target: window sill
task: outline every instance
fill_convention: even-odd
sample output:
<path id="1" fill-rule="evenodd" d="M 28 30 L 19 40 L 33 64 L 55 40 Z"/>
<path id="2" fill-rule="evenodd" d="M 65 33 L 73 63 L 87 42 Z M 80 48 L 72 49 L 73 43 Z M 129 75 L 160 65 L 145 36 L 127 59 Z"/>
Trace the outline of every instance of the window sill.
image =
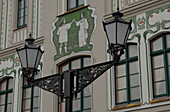
<path id="1" fill-rule="evenodd" d="M 170 100 L 170 97 L 166 97 L 168 98 L 162 98 L 153 100 L 150 102 L 151 104 L 161 102 Z"/>
<path id="2" fill-rule="evenodd" d="M 58 17 L 71 13 L 79 10 L 85 8 L 89 6 L 90 5 L 85 5 L 87 6 L 82 6 L 68 11 L 63 14 L 56 16 Z"/>
<path id="3" fill-rule="evenodd" d="M 131 104 L 120 106 L 118 106 L 112 109 L 112 111 L 121 109 L 133 107 L 140 106 L 142 104 L 140 103 L 134 103 L 136 104 Z"/>
<path id="4" fill-rule="evenodd" d="M 27 25 L 23 25 L 25 26 L 22 26 L 12 31 L 16 31 L 27 27 Z"/>

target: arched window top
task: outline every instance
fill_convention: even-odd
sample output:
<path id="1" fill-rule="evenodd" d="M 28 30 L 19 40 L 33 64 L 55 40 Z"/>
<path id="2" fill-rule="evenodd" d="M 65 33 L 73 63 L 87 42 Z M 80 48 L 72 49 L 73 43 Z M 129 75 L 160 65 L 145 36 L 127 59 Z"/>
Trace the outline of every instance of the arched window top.
<path id="1" fill-rule="evenodd" d="M 8 77 L 4 78 L 4 79 L 0 81 L 0 91 L 9 90 L 7 89 L 12 89 L 13 87 L 13 78 L 9 77 Z"/>
<path id="2" fill-rule="evenodd" d="M 151 52 L 159 51 L 165 49 L 170 48 L 170 33 L 163 33 L 165 34 L 161 34 L 154 38 L 150 41 L 151 47 Z"/>
<path id="3" fill-rule="evenodd" d="M 13 86 L 14 86 L 13 82 L 13 78 L 7 77 L 5 78 L 4 79 L 0 81 L 0 104 L 1 108 L 0 106 L 0 112 L 12 112 L 13 97 Z"/>
<path id="4" fill-rule="evenodd" d="M 170 88 L 169 84 L 170 84 L 169 80 L 165 80 L 170 78 L 169 76 L 170 72 L 170 33 L 165 33 L 157 36 L 151 40 L 150 41 L 150 46 L 151 64 L 152 76 L 153 92 L 153 96 L 154 98 L 159 97 L 167 96 L 168 98 L 170 95 Z"/>
<path id="5" fill-rule="evenodd" d="M 77 57 L 69 58 L 69 59 L 59 65 L 59 70 L 60 68 L 59 72 L 62 72 L 67 70 L 80 68 L 88 66 L 91 64 L 90 56 L 79 56 Z"/>
<path id="6" fill-rule="evenodd" d="M 125 49 L 125 53 L 121 56 L 121 60 L 129 59 L 130 58 L 137 57 L 138 55 L 138 51 L 137 44 L 135 43 L 127 43 L 127 48 Z"/>

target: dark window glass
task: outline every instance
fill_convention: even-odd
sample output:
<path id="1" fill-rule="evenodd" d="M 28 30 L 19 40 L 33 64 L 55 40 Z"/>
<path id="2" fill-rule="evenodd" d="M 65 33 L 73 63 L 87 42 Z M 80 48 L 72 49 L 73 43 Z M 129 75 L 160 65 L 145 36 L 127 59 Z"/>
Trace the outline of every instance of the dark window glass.
<path id="1" fill-rule="evenodd" d="M 150 41 L 151 49 L 151 56 L 152 74 L 153 90 L 153 94 L 154 98 L 164 96 L 169 96 L 170 94 L 170 88 L 169 86 L 170 82 L 169 78 L 170 79 L 169 75 L 170 71 L 170 62 L 169 64 L 170 56 L 170 45 L 169 47 L 170 34 L 163 34 L 155 38 Z"/>
<path id="2" fill-rule="evenodd" d="M 138 56 L 137 45 L 135 44 L 131 44 L 125 49 L 125 53 L 121 58 L 120 62 L 115 66 L 114 65 L 115 77 L 115 93 L 116 105 L 123 104 L 128 104 L 132 102 L 135 102 L 140 100 L 140 95 L 139 88 L 140 90 L 139 81 L 139 75 L 138 60 Z"/>
<path id="3" fill-rule="evenodd" d="M 28 8 L 26 7 L 28 7 L 28 3 L 27 0 L 18 0 L 18 16 L 17 23 L 17 27 L 19 27 L 23 26 L 27 24 L 27 12 Z"/>
<path id="4" fill-rule="evenodd" d="M 84 0 L 67 0 L 67 10 L 71 10 L 79 7 L 84 5 Z"/>
<path id="5" fill-rule="evenodd" d="M 40 88 L 36 87 L 35 87 L 32 85 L 28 85 L 28 84 L 25 77 L 24 76 L 23 85 L 23 91 L 22 96 L 23 94 L 22 99 L 22 112 L 28 112 L 26 111 L 31 112 L 39 112 L 39 107 L 40 103 L 39 105 L 40 92 Z"/>
<path id="6" fill-rule="evenodd" d="M 13 98 L 13 79 L 11 78 L 8 78 L 4 79 L 4 80 L 0 82 L 0 112 L 12 112 L 12 108 Z"/>

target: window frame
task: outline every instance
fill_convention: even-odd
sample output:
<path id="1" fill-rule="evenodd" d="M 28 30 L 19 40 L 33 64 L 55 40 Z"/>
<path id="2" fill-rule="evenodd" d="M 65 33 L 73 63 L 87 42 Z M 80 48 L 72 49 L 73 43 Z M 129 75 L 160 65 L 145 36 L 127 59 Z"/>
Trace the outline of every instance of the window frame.
<path id="1" fill-rule="evenodd" d="M 28 3 L 28 0 L 18 0 L 18 8 L 17 21 L 17 28 L 19 28 L 27 25 L 26 19 L 27 21 L 26 17 L 28 17 L 28 4 L 26 7 L 26 3 Z M 23 8 L 19 8 L 19 5 L 21 1 L 24 1 L 24 7 Z M 23 9 L 24 11 L 23 10 L 23 15 L 21 18 L 20 15 L 19 11 Z M 19 22 L 21 21 L 19 21 L 22 17 L 23 19 L 23 24 L 21 25 L 19 25 Z M 25 14 L 26 12 L 27 9 L 27 15 Z"/>
<path id="2" fill-rule="evenodd" d="M 12 93 L 13 95 L 13 88 L 9 89 L 8 86 L 9 88 L 9 79 L 13 79 L 12 80 L 14 79 L 10 77 L 8 77 L 6 78 L 0 82 L 1 83 L 5 81 L 7 82 L 5 82 L 6 84 L 6 89 L 1 91 L 0 90 L 0 95 L 5 95 L 5 103 L 4 112 L 7 112 L 7 108 L 8 104 L 13 104 L 13 99 L 12 102 L 8 103 L 8 94 Z M 4 105 L 3 103 L 2 105 Z"/>
<path id="3" fill-rule="evenodd" d="M 71 69 L 72 63 L 73 62 L 80 59 L 80 68 L 83 68 L 84 66 L 84 59 L 87 58 L 92 58 L 89 56 L 81 56 L 79 57 L 75 57 L 68 60 L 64 62 L 58 66 L 58 71 L 60 74 L 61 67 L 68 64 L 68 69 L 71 70 L 72 68 Z M 73 101 L 76 100 L 80 100 L 80 110 L 76 110 L 72 112 L 78 112 L 86 110 L 91 110 L 91 108 L 88 108 L 84 109 L 84 98 L 89 98 L 90 97 L 91 99 L 91 95 L 85 96 L 84 95 L 84 90 L 83 90 L 78 94 L 80 94 L 80 98 L 73 99 Z M 58 98 L 58 112 L 60 112 L 60 103 L 62 103 L 61 99 L 60 98 L 59 96 Z M 64 100 L 63 102 L 65 102 Z"/>
<path id="4" fill-rule="evenodd" d="M 114 67 L 114 83 L 115 93 L 114 91 L 115 95 L 115 105 L 117 106 L 127 104 L 133 103 L 137 103 L 140 102 L 140 96 L 139 99 L 132 100 L 130 99 L 131 93 L 130 89 L 133 88 L 139 87 L 140 89 L 140 82 L 138 86 L 130 87 L 130 76 L 133 75 L 138 75 L 140 76 L 139 70 L 137 73 L 130 74 L 129 64 L 133 62 L 137 62 L 139 61 L 138 58 L 138 53 L 137 51 L 137 56 L 129 57 L 129 50 L 128 46 L 132 45 L 136 45 L 137 48 L 137 44 L 135 43 L 128 43 L 126 48 L 125 51 L 125 58 L 119 61 L 118 64 L 117 63 Z M 121 90 L 126 90 L 127 94 L 127 101 L 122 102 L 118 102 L 117 99 L 117 91 L 120 91 L 117 88 L 117 83 L 116 85 L 117 81 L 116 82 L 117 78 L 123 78 L 121 77 L 126 77 L 126 88 L 124 88 L 120 89 Z M 119 65 L 125 65 L 125 76 L 121 76 L 119 77 L 115 76 L 117 75 L 117 66 L 121 66 Z"/>
<path id="5" fill-rule="evenodd" d="M 168 48 L 166 40 L 166 35 L 170 35 L 170 33 L 165 33 L 161 34 L 150 40 L 150 50 L 151 66 L 152 82 L 153 98 L 155 99 L 163 97 L 170 97 L 170 78 L 169 80 L 170 76 L 169 76 L 170 74 L 168 68 L 169 68 L 168 61 L 168 53 L 170 53 L 170 48 Z M 166 89 L 166 93 L 164 94 L 156 95 L 155 92 L 155 86 L 154 84 L 158 82 L 162 82 L 165 81 Z M 154 70 L 159 69 L 161 68 L 164 68 L 164 72 L 165 80 L 158 81 L 154 81 Z M 163 57 L 163 63 L 164 63 L 163 67 L 154 68 L 153 65 L 154 67 L 153 62 L 153 57 L 160 56 L 162 55 Z M 160 38 L 162 38 L 162 49 L 154 51 L 152 51 L 152 42 Z"/>
<path id="6" fill-rule="evenodd" d="M 69 8 L 69 3 L 68 5 L 69 1 L 68 3 L 69 0 L 67 0 L 67 11 L 69 11 L 75 9 L 79 7 L 84 6 L 85 3 L 84 3 L 80 5 L 79 4 L 79 0 L 75 0 L 76 6 L 71 8 Z M 84 0 L 84 2 L 85 2 L 85 1 Z"/>
<path id="7" fill-rule="evenodd" d="M 40 98 L 40 96 L 34 96 L 34 92 L 35 86 L 33 85 L 29 85 L 26 81 L 26 83 L 25 85 L 26 77 L 23 77 L 22 91 L 22 100 L 21 105 L 22 103 L 21 108 L 21 112 L 23 112 L 29 110 L 31 111 L 29 112 L 33 112 L 34 109 L 38 109 L 39 112 L 39 104 L 38 107 L 34 107 L 34 98 Z M 29 109 L 25 109 L 24 111 L 24 101 L 26 100 L 30 100 L 28 99 L 32 100 L 30 102 L 30 108 Z M 31 97 L 29 98 L 24 98 L 26 88 L 27 89 L 31 88 L 29 89 L 31 89 Z"/>

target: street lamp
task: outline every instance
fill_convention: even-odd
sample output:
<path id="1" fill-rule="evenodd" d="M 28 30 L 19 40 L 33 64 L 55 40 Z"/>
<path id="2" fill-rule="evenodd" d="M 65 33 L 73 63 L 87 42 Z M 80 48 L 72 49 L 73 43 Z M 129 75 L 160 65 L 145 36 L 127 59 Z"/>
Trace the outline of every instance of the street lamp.
<path id="1" fill-rule="evenodd" d="M 33 42 L 36 40 L 32 38 L 31 35 L 31 34 L 28 36 L 30 37 L 25 40 L 26 42 L 25 46 L 24 47 L 20 49 L 16 49 L 19 56 L 19 57 L 23 71 L 25 73 L 23 73 L 28 79 L 28 80 L 34 77 L 35 74 L 37 73 L 38 69 L 37 69 L 40 62 L 40 60 L 44 51 L 41 50 L 40 46 L 37 47 Z M 35 72 L 32 74 L 27 72 Z"/>
<path id="2" fill-rule="evenodd" d="M 103 22 L 104 31 L 106 32 L 107 40 L 108 40 L 109 48 L 107 51 L 112 55 L 113 59 L 121 58 L 120 57 L 119 55 L 121 55 L 125 52 L 123 51 L 126 46 L 127 40 L 129 35 L 132 28 L 131 27 L 131 22 L 132 21 L 128 22 L 121 18 L 123 16 L 122 12 L 121 14 L 118 8 L 117 11 L 112 14 L 113 18 L 114 17 L 112 20 L 105 22 Z"/>
<path id="3" fill-rule="evenodd" d="M 33 78 L 36 73 L 38 69 L 37 68 L 41 58 L 43 52 L 40 48 L 40 47 L 41 46 L 37 47 L 33 44 L 34 40 L 31 36 L 27 39 L 26 40 L 26 46 L 20 49 L 17 49 L 18 54 L 20 58 L 21 64 L 23 71 L 23 75 L 27 77 L 27 81 L 28 83 L 39 87 L 47 91 L 57 95 L 61 98 L 61 100 L 65 99 L 66 106 L 65 107 L 65 111 L 68 112 L 72 112 L 72 108 L 73 96 L 77 97 L 77 94 L 90 84 L 99 77 L 111 67 L 119 62 L 121 56 L 124 52 L 129 34 L 131 29 L 131 22 L 127 22 L 121 18 L 124 15 L 118 11 L 120 10 L 117 10 L 116 12 L 112 14 L 114 18 L 111 21 L 107 22 L 103 22 L 104 30 L 106 33 L 109 45 L 108 53 L 112 54 L 113 60 L 111 61 L 102 63 L 82 68 L 64 71 L 64 72 L 57 74 L 55 74 L 45 77 L 34 80 L 34 78 Z M 28 74 L 32 74 L 30 75 L 28 77 Z M 75 86 L 74 82 L 76 82 Z"/>

